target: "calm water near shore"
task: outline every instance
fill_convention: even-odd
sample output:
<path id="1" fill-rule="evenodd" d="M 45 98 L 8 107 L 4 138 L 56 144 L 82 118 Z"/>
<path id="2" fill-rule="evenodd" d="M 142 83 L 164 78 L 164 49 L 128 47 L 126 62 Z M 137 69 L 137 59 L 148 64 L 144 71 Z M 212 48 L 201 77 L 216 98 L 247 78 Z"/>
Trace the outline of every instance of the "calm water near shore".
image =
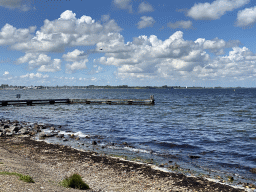
<path id="1" fill-rule="evenodd" d="M 132 89 L 68 89 L 64 90 L 0 90 L 0 100 L 16 99 L 16 94 L 21 94 L 21 99 L 94 98 L 147 99 L 154 94 L 157 104 L 153 106 L 119 105 L 91 105 L 79 104 L 69 105 L 61 104 L 57 105 L 27 106 L 9 106 L 0 108 L 0 118 L 23 121 L 57 125 L 62 125 L 61 132 L 66 134 L 70 131 L 77 133 L 82 138 L 78 141 L 64 142 L 77 148 L 90 149 L 104 153 L 151 159 L 156 163 L 176 163 L 182 167 L 192 171 L 207 174 L 213 177 L 219 175 L 234 175 L 236 182 L 246 178 L 255 183 L 256 179 L 256 174 L 251 173 L 249 169 L 256 168 L 256 89 L 150 89 L 142 89 L 138 90 Z M 98 142 L 97 147 L 88 145 L 94 140 Z M 51 138 L 50 142 L 65 143 L 60 140 Z M 199 158 L 191 160 L 190 156 L 198 156 Z M 129 145 L 122 145 L 125 141 Z M 87 134 L 91 138 L 86 138 Z"/>

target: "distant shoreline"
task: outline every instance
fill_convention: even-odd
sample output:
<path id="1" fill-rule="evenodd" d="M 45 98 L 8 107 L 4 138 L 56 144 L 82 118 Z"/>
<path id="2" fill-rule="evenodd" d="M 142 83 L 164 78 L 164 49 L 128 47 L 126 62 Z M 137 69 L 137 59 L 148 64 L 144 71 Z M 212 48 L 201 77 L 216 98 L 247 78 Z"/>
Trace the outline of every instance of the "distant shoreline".
<path id="1" fill-rule="evenodd" d="M 42 90 L 51 89 L 169 89 L 167 90 L 172 89 L 255 89 L 256 87 L 219 87 L 221 86 L 215 87 L 205 87 L 191 86 L 193 87 L 185 86 L 166 86 L 168 85 L 160 86 L 129 86 L 127 85 L 111 86 L 110 85 L 104 86 L 91 85 L 87 86 L 14 86 L 6 84 L 2 84 L 0 87 L 0 90 L 18 90 L 37 89 L 44 89 Z"/>

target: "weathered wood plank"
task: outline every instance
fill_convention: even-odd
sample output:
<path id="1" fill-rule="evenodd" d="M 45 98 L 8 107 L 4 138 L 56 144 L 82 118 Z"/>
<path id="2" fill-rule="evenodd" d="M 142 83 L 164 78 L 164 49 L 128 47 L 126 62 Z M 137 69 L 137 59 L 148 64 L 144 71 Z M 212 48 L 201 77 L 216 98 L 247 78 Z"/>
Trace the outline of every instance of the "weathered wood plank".
<path id="1" fill-rule="evenodd" d="M 155 103 L 154 96 L 150 96 L 150 99 L 53 99 L 33 100 L 4 100 L 0 101 L 0 105 L 2 106 L 13 105 L 27 105 L 31 106 L 31 105 L 50 104 L 56 104 L 60 103 L 73 104 L 79 103 L 90 104 L 99 104 L 118 105 L 154 105 Z"/>

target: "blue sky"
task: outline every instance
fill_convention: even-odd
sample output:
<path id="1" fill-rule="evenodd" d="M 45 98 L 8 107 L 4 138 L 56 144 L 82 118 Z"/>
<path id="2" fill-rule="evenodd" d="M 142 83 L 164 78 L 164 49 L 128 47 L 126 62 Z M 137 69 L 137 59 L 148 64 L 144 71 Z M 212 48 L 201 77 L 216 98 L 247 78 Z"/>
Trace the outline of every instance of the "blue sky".
<path id="1" fill-rule="evenodd" d="M 0 0 L 0 84 L 19 85 L 92 85 L 119 85 L 142 86 L 202 86 L 206 87 L 219 86 L 227 87 L 231 86 L 256 87 L 256 53 L 255 42 L 256 4 L 251 0 L 181 0 L 177 1 L 161 0 L 156 1 L 150 0 L 96 0 L 92 1 L 74 0 Z"/>

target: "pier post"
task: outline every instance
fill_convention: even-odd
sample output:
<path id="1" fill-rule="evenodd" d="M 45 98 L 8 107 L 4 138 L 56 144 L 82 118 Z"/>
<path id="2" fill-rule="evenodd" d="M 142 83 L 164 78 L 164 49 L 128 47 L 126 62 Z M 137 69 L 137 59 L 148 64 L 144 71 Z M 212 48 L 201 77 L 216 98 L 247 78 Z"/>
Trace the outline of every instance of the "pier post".
<path id="1" fill-rule="evenodd" d="M 27 105 L 30 106 L 32 106 L 32 101 L 27 101 Z"/>
<path id="2" fill-rule="evenodd" d="M 150 95 L 150 99 L 152 100 L 152 104 L 155 104 L 154 95 Z"/>
<path id="3" fill-rule="evenodd" d="M 3 101 L 2 104 L 2 106 L 7 106 L 8 104 L 8 102 L 7 101 Z"/>

